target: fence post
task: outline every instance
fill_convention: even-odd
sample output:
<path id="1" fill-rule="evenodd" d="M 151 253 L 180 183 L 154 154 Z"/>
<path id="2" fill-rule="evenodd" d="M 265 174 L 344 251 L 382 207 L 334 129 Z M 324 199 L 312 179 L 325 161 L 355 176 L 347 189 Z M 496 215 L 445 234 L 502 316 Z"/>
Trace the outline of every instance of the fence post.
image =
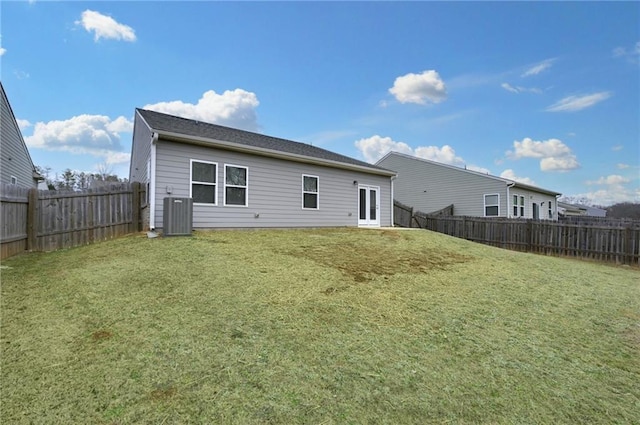
<path id="1" fill-rule="evenodd" d="M 140 182 L 132 182 L 132 224 L 130 228 L 130 232 L 136 232 L 140 231 L 139 223 L 140 219 L 141 208 L 140 201 Z"/>
<path id="2" fill-rule="evenodd" d="M 28 196 L 27 219 L 27 250 L 29 251 L 36 250 L 37 246 L 38 215 L 38 201 L 39 203 L 38 189 L 33 188 L 29 190 Z"/>
<path id="3" fill-rule="evenodd" d="M 413 215 L 414 210 L 413 207 L 411 207 L 409 212 L 410 212 L 409 224 L 409 228 L 412 228 L 412 224 L 414 216 Z"/>

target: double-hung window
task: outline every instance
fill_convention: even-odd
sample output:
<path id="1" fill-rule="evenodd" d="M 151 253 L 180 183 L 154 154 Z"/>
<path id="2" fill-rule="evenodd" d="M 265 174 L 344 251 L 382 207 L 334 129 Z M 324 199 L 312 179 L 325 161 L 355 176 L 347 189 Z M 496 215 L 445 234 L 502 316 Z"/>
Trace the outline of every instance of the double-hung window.
<path id="1" fill-rule="evenodd" d="M 212 162 L 191 160 L 191 177 L 190 194 L 194 204 L 204 204 L 217 205 L 217 177 L 217 164 Z"/>
<path id="2" fill-rule="evenodd" d="M 490 217 L 495 216 L 499 216 L 499 194 L 485 194 L 484 197 L 484 210 L 485 216 Z"/>
<path id="3" fill-rule="evenodd" d="M 549 219 L 553 219 L 553 212 L 552 201 L 549 201 L 548 204 L 548 217 Z"/>
<path id="4" fill-rule="evenodd" d="M 319 178 L 316 176 L 306 175 L 302 175 L 302 209 L 319 209 Z"/>
<path id="5" fill-rule="evenodd" d="M 525 197 L 523 196 L 517 195 L 513 195 L 513 217 L 524 217 L 525 215 Z"/>
<path id="6" fill-rule="evenodd" d="M 248 206 L 248 201 L 247 191 L 248 189 L 248 168 L 241 166 L 225 164 L 225 177 L 224 206 Z"/>

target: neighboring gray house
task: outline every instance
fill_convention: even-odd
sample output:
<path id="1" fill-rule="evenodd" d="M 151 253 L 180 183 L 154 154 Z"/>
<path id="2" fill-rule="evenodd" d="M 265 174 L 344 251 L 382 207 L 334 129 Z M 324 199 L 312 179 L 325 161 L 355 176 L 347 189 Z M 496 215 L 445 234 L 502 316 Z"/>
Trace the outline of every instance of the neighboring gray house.
<path id="1" fill-rule="evenodd" d="M 396 171 L 398 175 L 394 182 L 394 199 L 419 211 L 427 213 L 434 212 L 454 204 L 454 215 L 467 216 L 547 219 L 558 220 L 557 198 L 560 193 L 516 182 L 509 179 L 494 176 L 395 152 L 391 152 L 378 161 L 376 165 Z"/>
<path id="2" fill-rule="evenodd" d="M 165 197 L 189 197 L 193 199 L 193 228 L 319 227 L 326 226 L 391 226 L 393 222 L 392 182 L 395 172 L 310 145 L 136 108 L 129 180 L 147 185 L 149 194 L 147 219 L 151 229 L 163 228 L 163 201 Z"/>
<path id="3" fill-rule="evenodd" d="M 607 210 L 603 209 L 589 206 L 585 205 L 572 204 L 564 202 L 559 201 L 558 206 L 559 214 L 564 217 L 575 216 L 603 217 L 606 217 Z"/>
<path id="4" fill-rule="evenodd" d="M 29 153 L 1 82 L 0 83 L 0 151 L 0 182 L 3 183 L 13 184 L 25 188 L 36 188 L 39 181 L 44 179 L 36 171 Z"/>

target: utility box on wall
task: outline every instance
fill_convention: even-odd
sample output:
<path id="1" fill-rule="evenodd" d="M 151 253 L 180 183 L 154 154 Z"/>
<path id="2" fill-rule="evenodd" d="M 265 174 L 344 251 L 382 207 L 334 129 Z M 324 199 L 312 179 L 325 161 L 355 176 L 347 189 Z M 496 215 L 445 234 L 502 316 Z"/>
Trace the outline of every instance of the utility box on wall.
<path id="1" fill-rule="evenodd" d="M 163 236 L 189 236 L 192 234 L 193 214 L 193 200 L 189 198 L 165 197 L 163 201 Z"/>

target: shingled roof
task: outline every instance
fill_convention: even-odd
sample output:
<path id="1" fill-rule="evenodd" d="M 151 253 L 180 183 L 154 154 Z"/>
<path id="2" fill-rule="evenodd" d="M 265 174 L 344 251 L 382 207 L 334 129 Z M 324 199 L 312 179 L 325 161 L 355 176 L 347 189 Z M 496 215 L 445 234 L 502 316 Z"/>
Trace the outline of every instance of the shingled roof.
<path id="1" fill-rule="evenodd" d="M 136 109 L 152 131 L 166 138 L 187 143 L 192 141 L 218 148 L 221 141 L 227 148 L 231 148 L 235 145 L 244 150 L 255 150 L 257 154 L 279 153 L 297 160 L 312 159 L 316 162 L 323 162 L 329 165 L 345 165 L 349 168 L 367 169 L 376 174 L 395 175 L 396 173 L 387 169 L 317 147 L 312 145 L 218 125 L 143 109 Z"/>

